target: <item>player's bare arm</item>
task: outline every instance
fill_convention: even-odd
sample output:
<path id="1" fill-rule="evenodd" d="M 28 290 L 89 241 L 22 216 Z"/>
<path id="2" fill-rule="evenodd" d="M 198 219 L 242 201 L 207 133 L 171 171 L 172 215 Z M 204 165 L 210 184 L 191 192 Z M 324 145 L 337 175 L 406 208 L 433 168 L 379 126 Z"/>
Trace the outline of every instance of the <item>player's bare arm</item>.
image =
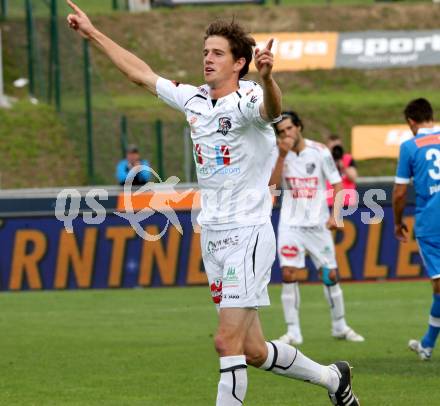
<path id="1" fill-rule="evenodd" d="M 350 166 L 344 169 L 344 173 L 347 177 L 349 181 L 354 182 L 358 181 L 357 180 L 358 174 L 356 167 L 352 166 Z"/>
<path id="2" fill-rule="evenodd" d="M 278 141 L 278 145 L 279 153 L 275 166 L 273 169 L 269 183 L 269 185 L 275 185 L 277 190 L 281 188 L 282 175 L 284 162 L 286 155 L 292 148 L 294 144 L 294 139 L 290 137 L 284 137 Z"/>
<path id="3" fill-rule="evenodd" d="M 395 236 L 399 241 L 403 242 L 407 242 L 407 235 L 408 229 L 405 223 L 403 223 L 403 212 L 406 205 L 407 195 L 407 189 L 408 189 L 406 184 L 394 184 L 393 195 L 392 201 L 393 205 L 394 221 L 395 226 L 394 230 Z"/>
<path id="4" fill-rule="evenodd" d="M 342 219 L 341 212 L 343 205 L 344 198 L 343 187 L 342 182 L 337 182 L 339 183 L 332 184 L 334 192 L 334 202 L 332 212 L 326 225 L 328 229 L 333 230 L 343 227 L 343 223 Z"/>
<path id="5" fill-rule="evenodd" d="M 255 49 L 255 64 L 260 76 L 264 95 L 264 101 L 260 107 L 260 116 L 266 121 L 272 121 L 280 116 L 281 112 L 281 92 L 278 85 L 273 78 L 272 73 L 274 58 L 271 50 L 273 43 L 273 39 L 271 39 L 263 50 Z"/>
<path id="6" fill-rule="evenodd" d="M 156 83 L 158 79 L 158 75 L 153 72 L 149 65 L 133 54 L 120 46 L 98 30 L 94 26 L 86 14 L 74 3 L 70 0 L 67 0 L 67 4 L 74 11 L 68 15 L 67 20 L 69 27 L 76 31 L 84 38 L 88 40 L 105 54 L 121 72 L 127 76 L 129 80 L 138 85 L 146 88 L 156 96 Z"/>

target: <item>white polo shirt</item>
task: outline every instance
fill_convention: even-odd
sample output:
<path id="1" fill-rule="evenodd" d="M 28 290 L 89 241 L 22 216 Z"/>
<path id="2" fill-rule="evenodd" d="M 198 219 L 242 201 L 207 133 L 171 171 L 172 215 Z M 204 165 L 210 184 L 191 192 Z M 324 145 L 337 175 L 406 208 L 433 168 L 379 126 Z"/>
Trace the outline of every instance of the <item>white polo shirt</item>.
<path id="1" fill-rule="evenodd" d="M 279 227 L 289 226 L 312 227 L 325 224 L 329 217 L 329 211 L 326 196 L 327 191 L 326 186 L 326 179 L 332 184 L 340 183 L 342 180 L 329 149 L 324 145 L 305 138 L 305 148 L 298 154 L 290 150 L 285 158 L 282 173 L 282 187 L 284 191 L 282 201 Z M 278 157 L 278 153 L 275 154 L 274 163 Z"/>
<path id="2" fill-rule="evenodd" d="M 272 126 L 261 118 L 259 111 L 260 106 L 263 101 L 263 91 L 259 85 L 251 81 L 241 81 L 239 90 L 217 100 L 215 105 L 209 96 L 209 87 L 205 85 L 198 87 L 182 84 L 159 78 L 156 89 L 159 97 L 172 107 L 184 113 L 190 126 L 198 181 L 201 191 L 201 212 L 197 220 L 201 226 L 209 229 L 220 230 L 246 226 L 263 224 L 270 221 L 272 202 L 268 185 L 271 173 L 271 156 L 276 145 L 274 132 Z"/>

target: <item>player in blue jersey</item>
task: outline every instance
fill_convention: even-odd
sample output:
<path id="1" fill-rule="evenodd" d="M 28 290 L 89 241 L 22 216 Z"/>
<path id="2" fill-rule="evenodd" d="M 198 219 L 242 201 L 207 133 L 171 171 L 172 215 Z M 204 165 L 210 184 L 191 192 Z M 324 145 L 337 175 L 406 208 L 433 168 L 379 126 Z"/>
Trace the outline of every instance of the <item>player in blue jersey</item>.
<path id="1" fill-rule="evenodd" d="M 422 340 L 409 340 L 409 348 L 418 354 L 421 360 L 430 360 L 440 329 L 440 172 L 440 127 L 435 127 L 432 107 L 426 99 L 421 98 L 412 101 L 407 105 L 404 111 L 405 118 L 415 137 L 403 143 L 400 148 L 400 153 L 393 195 L 393 204 L 395 227 L 395 237 L 402 242 L 406 242 L 408 230 L 402 219 L 404 208 L 406 203 L 407 187 L 412 177 L 416 195 L 415 233 L 421 256 L 433 286 L 433 301 L 430 314 L 428 329 Z"/>

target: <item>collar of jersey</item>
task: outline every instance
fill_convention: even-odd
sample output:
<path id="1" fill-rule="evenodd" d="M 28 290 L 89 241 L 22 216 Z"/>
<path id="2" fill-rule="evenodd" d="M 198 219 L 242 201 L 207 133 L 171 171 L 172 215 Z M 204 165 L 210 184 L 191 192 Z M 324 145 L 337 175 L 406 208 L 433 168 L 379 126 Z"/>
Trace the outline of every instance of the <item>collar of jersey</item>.
<path id="1" fill-rule="evenodd" d="M 440 127 L 436 126 L 432 127 L 434 128 L 420 128 L 418 131 L 416 136 L 435 135 L 439 134 L 440 136 Z"/>
<path id="2" fill-rule="evenodd" d="M 230 93 L 222 97 L 218 98 L 215 106 L 212 105 L 212 98 L 209 91 L 209 86 L 205 85 L 201 86 L 203 89 L 204 87 L 207 92 L 205 95 L 203 91 L 199 91 L 203 96 L 207 98 L 208 103 L 211 108 L 215 108 L 220 105 L 223 104 L 224 100 L 226 100 L 229 98 L 233 99 L 233 101 L 239 101 L 246 94 L 245 92 L 251 88 L 239 87 L 237 90 Z"/>

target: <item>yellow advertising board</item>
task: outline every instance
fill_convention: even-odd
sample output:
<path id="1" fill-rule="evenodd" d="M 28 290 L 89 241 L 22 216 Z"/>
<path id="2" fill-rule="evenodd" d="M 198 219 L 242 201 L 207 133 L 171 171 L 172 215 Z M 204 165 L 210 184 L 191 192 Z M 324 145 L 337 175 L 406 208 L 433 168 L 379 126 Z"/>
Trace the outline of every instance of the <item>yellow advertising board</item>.
<path id="1" fill-rule="evenodd" d="M 352 127 L 351 140 L 353 158 L 358 160 L 378 158 L 393 158 L 397 159 L 399 155 L 400 144 L 414 136 L 407 125 L 402 125 L 396 124 L 394 125 L 363 125 Z"/>
<path id="2" fill-rule="evenodd" d="M 253 34 L 259 48 L 264 48 L 270 39 L 274 38 L 272 49 L 274 56 L 274 71 L 295 71 L 317 69 L 333 69 L 335 65 L 338 37 L 338 33 L 334 32 L 289 33 L 287 32 L 280 32 L 278 33 L 263 33 Z M 255 66 L 251 63 L 251 70 L 255 71 Z"/>

